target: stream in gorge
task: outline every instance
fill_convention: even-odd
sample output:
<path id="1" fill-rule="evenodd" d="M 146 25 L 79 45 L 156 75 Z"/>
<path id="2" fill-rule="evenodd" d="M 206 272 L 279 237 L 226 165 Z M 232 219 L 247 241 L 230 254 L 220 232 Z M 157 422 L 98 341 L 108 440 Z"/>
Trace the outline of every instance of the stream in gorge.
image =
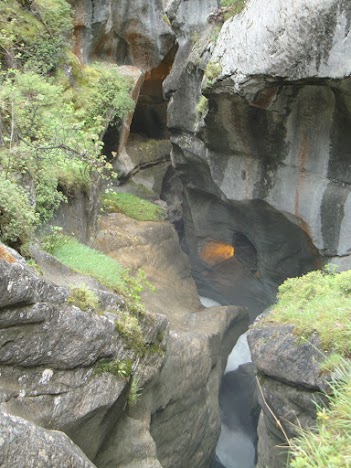
<path id="1" fill-rule="evenodd" d="M 228 358 L 226 368 L 222 379 L 219 396 L 221 415 L 221 431 L 216 450 L 216 457 L 211 468 L 254 468 L 256 459 L 257 429 L 259 410 L 256 393 L 255 376 L 254 370 L 251 360 L 251 355 L 245 333 L 240 336 Z M 200 296 L 201 303 L 206 307 L 218 306 L 222 304 L 211 299 Z"/>

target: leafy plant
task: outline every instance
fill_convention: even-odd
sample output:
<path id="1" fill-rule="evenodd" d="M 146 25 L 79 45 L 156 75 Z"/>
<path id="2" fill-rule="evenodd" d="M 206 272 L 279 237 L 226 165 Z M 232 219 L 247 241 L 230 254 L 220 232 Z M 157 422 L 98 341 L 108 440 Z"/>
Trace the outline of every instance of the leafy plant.
<path id="1" fill-rule="evenodd" d="M 130 193 L 107 191 L 102 195 L 102 206 L 104 210 L 109 213 L 114 212 L 118 212 L 140 221 L 162 221 L 165 217 L 165 213 L 163 209 L 157 205 L 148 201 L 142 199 Z"/>
<path id="2" fill-rule="evenodd" d="M 124 360 L 117 360 L 106 362 L 101 362 L 96 365 L 94 373 L 96 375 L 100 375 L 104 373 L 110 373 L 117 377 L 129 378 L 131 376 L 133 367 L 133 361 L 128 358 Z"/>
<path id="3" fill-rule="evenodd" d="M 95 293 L 91 289 L 85 285 L 81 285 L 81 286 L 70 289 L 70 294 L 68 298 L 68 303 L 78 307 L 84 311 L 93 311 L 97 309 L 99 305 L 99 299 Z"/>
<path id="4" fill-rule="evenodd" d="M 3 173 L 0 173 L 0 241 L 13 245 L 26 242 L 31 236 L 38 221 L 38 217 L 30 203 L 27 193 L 22 188 L 15 180 L 7 179 Z"/>

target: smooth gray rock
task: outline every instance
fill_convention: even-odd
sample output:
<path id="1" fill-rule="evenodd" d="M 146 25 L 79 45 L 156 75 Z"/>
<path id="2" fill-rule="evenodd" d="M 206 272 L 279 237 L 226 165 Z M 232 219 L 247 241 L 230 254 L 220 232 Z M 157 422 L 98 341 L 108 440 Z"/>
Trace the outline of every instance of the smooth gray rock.
<path id="1" fill-rule="evenodd" d="M 262 76 L 273 79 L 279 77 L 295 81 L 307 78 L 328 78 L 339 79 L 349 76 L 351 65 L 351 36 L 350 32 L 351 6 L 349 2 L 344 0 L 298 0 L 293 2 L 248 0 L 244 10 L 226 23 L 221 31 L 212 59 L 221 65 L 222 69 L 219 79 L 229 76 L 236 91 L 248 86 L 250 79 L 256 76 Z"/>
<path id="2" fill-rule="evenodd" d="M 6 467 L 51 468 L 92 468 L 95 466 L 84 454 L 64 433 L 55 431 L 49 431 L 44 429 L 21 418 L 13 416 L 0 409 L 0 465 Z"/>
<path id="3" fill-rule="evenodd" d="M 49 297 L 53 302 L 62 303 L 67 299 L 67 291 L 62 288 L 56 287 L 40 278 L 28 267 L 20 256 L 12 250 L 0 243 L 0 247 L 6 250 L 14 259 L 12 263 L 0 258 L 0 309 L 6 307 L 19 303 L 24 304 L 33 304 L 39 301 L 46 301 Z"/>

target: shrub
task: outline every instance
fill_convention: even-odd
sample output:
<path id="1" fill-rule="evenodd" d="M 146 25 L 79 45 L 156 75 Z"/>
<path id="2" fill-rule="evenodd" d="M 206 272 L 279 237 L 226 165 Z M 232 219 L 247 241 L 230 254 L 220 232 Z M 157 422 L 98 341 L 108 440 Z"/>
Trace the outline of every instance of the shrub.
<path id="1" fill-rule="evenodd" d="M 201 95 L 196 108 L 197 119 L 199 120 L 207 113 L 208 109 L 208 100 L 205 96 Z"/>
<path id="2" fill-rule="evenodd" d="M 35 212 L 29 201 L 28 196 L 24 190 L 15 181 L 7 179 L 3 172 L 0 176 L 0 241 L 13 245 L 26 242 L 31 236 L 38 221 L 38 217 Z"/>
<path id="3" fill-rule="evenodd" d="M 235 15 L 238 14 L 245 8 L 246 4 L 246 0 L 221 0 L 221 7 L 225 8 L 228 11 L 225 11 L 224 16 L 224 20 L 226 20 Z"/>
<path id="4" fill-rule="evenodd" d="M 12 66 L 17 63 L 29 70 L 41 73 L 47 73 L 53 70 L 59 63 L 70 44 L 69 40 L 73 28 L 71 6 L 64 0 L 36 0 L 25 4 L 18 0 L 3 0 L 0 4 L 0 15 L 3 19 L 0 32 L 0 55 Z"/>

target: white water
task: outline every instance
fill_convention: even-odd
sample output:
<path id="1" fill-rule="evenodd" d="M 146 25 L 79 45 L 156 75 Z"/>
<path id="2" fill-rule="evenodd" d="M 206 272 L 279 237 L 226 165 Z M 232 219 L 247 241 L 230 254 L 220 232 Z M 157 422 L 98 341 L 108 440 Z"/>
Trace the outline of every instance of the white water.
<path id="1" fill-rule="evenodd" d="M 239 427 L 234 429 L 227 427 L 223 422 L 221 425 L 221 431 L 216 450 L 216 454 L 222 465 L 226 468 L 255 468 L 255 447 L 253 441 Z M 228 358 L 225 373 L 238 370 L 239 366 L 251 361 L 251 355 L 248 344 L 246 333 L 239 337 L 239 338 Z M 200 297 L 201 303 L 206 307 L 217 306 L 222 305 L 217 302 L 205 297 Z M 221 411 L 225 411 L 224 407 Z"/>

